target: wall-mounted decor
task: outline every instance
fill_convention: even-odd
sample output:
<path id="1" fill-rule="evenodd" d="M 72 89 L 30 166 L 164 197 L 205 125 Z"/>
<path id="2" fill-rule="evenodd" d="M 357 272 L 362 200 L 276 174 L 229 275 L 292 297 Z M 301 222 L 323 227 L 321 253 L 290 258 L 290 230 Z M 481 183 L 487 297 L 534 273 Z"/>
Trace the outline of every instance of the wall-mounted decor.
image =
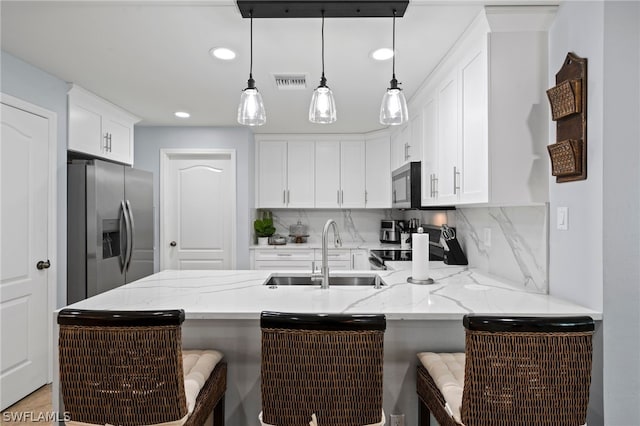
<path id="1" fill-rule="evenodd" d="M 547 146 L 552 166 L 552 175 L 556 177 L 557 183 L 587 179 L 587 59 L 579 57 L 572 53 L 568 53 L 561 68 L 556 75 L 556 86 L 546 91 L 551 106 L 552 118 L 557 124 L 556 143 Z"/>

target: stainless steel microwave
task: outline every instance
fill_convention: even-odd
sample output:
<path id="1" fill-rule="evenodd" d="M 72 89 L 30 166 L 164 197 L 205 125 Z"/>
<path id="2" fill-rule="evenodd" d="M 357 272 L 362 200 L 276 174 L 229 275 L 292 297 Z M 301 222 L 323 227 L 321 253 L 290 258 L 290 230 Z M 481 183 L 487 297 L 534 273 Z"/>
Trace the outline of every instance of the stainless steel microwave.
<path id="1" fill-rule="evenodd" d="M 392 172 L 392 207 L 404 209 L 417 209 L 421 207 L 421 162 L 410 162 Z"/>

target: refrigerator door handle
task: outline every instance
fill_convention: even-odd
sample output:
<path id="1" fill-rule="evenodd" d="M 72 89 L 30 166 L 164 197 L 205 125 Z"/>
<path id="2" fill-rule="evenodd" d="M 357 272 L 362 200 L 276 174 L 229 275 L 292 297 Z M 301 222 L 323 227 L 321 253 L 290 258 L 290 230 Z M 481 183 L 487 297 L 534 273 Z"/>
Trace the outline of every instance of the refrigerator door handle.
<path id="1" fill-rule="evenodd" d="M 121 209 L 118 221 L 119 226 L 120 244 L 120 256 L 121 271 L 124 272 L 126 265 L 127 260 L 128 242 L 128 222 L 127 218 L 126 207 L 123 200 L 121 203 Z M 127 234 L 127 241 L 124 237 L 125 233 Z M 124 229 L 122 228 L 124 224 Z M 122 246 L 124 242 L 124 247 Z"/>
<path id="2" fill-rule="evenodd" d="M 126 200 L 127 214 L 129 218 L 130 227 L 130 231 L 127 236 L 129 249 L 128 258 L 126 265 L 127 272 L 131 264 L 133 254 L 135 237 L 135 227 L 131 205 L 129 200 Z"/>
<path id="3" fill-rule="evenodd" d="M 120 202 L 123 211 L 124 221 L 126 229 L 126 238 L 125 253 L 124 255 L 122 271 L 126 271 L 130 257 L 131 253 L 130 252 L 130 247 L 131 243 L 130 243 L 132 235 L 131 234 L 131 230 L 130 217 L 124 200 Z M 122 242 L 122 236 L 121 239 Z"/>

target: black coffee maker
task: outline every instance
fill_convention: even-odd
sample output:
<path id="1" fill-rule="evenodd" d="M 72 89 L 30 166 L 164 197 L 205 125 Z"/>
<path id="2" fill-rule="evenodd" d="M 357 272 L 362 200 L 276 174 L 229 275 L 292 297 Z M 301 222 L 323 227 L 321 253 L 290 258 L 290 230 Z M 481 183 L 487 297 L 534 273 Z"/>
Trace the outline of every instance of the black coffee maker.
<path id="1" fill-rule="evenodd" d="M 444 263 L 450 265 L 468 265 L 468 261 L 461 248 L 456 236 L 455 229 L 450 227 L 446 225 L 442 225 L 441 237 L 444 248 Z"/>

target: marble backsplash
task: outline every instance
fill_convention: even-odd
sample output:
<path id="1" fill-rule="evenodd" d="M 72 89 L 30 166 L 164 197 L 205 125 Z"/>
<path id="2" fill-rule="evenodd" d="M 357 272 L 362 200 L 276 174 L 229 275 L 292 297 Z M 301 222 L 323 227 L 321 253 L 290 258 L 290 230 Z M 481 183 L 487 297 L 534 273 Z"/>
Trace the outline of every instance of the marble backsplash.
<path id="1" fill-rule="evenodd" d="M 459 240 L 469 260 L 470 265 L 495 276 L 506 278 L 520 285 L 529 292 L 548 294 L 548 233 L 549 219 L 548 206 L 526 207 L 461 208 L 454 212 Z"/>
<path id="2" fill-rule="evenodd" d="M 323 227 L 328 219 L 334 219 L 337 223 L 339 232 L 344 243 L 379 242 L 380 219 L 391 218 L 391 210 L 376 209 L 356 210 L 293 209 L 271 210 L 277 233 L 288 237 L 290 225 L 295 225 L 299 221 L 308 226 L 309 237 L 307 242 L 312 243 L 320 242 Z"/>
<path id="3" fill-rule="evenodd" d="M 443 212 L 433 211 L 406 211 L 404 219 L 419 218 L 424 223 L 439 225 L 446 223 L 456 228 L 459 241 L 469 261 L 469 265 L 489 274 L 507 279 L 521 286 L 529 292 L 548 294 L 548 206 L 528 206 L 526 207 L 484 207 L 462 208 L 452 211 Z M 486 228 L 491 235 L 487 235 Z"/>

